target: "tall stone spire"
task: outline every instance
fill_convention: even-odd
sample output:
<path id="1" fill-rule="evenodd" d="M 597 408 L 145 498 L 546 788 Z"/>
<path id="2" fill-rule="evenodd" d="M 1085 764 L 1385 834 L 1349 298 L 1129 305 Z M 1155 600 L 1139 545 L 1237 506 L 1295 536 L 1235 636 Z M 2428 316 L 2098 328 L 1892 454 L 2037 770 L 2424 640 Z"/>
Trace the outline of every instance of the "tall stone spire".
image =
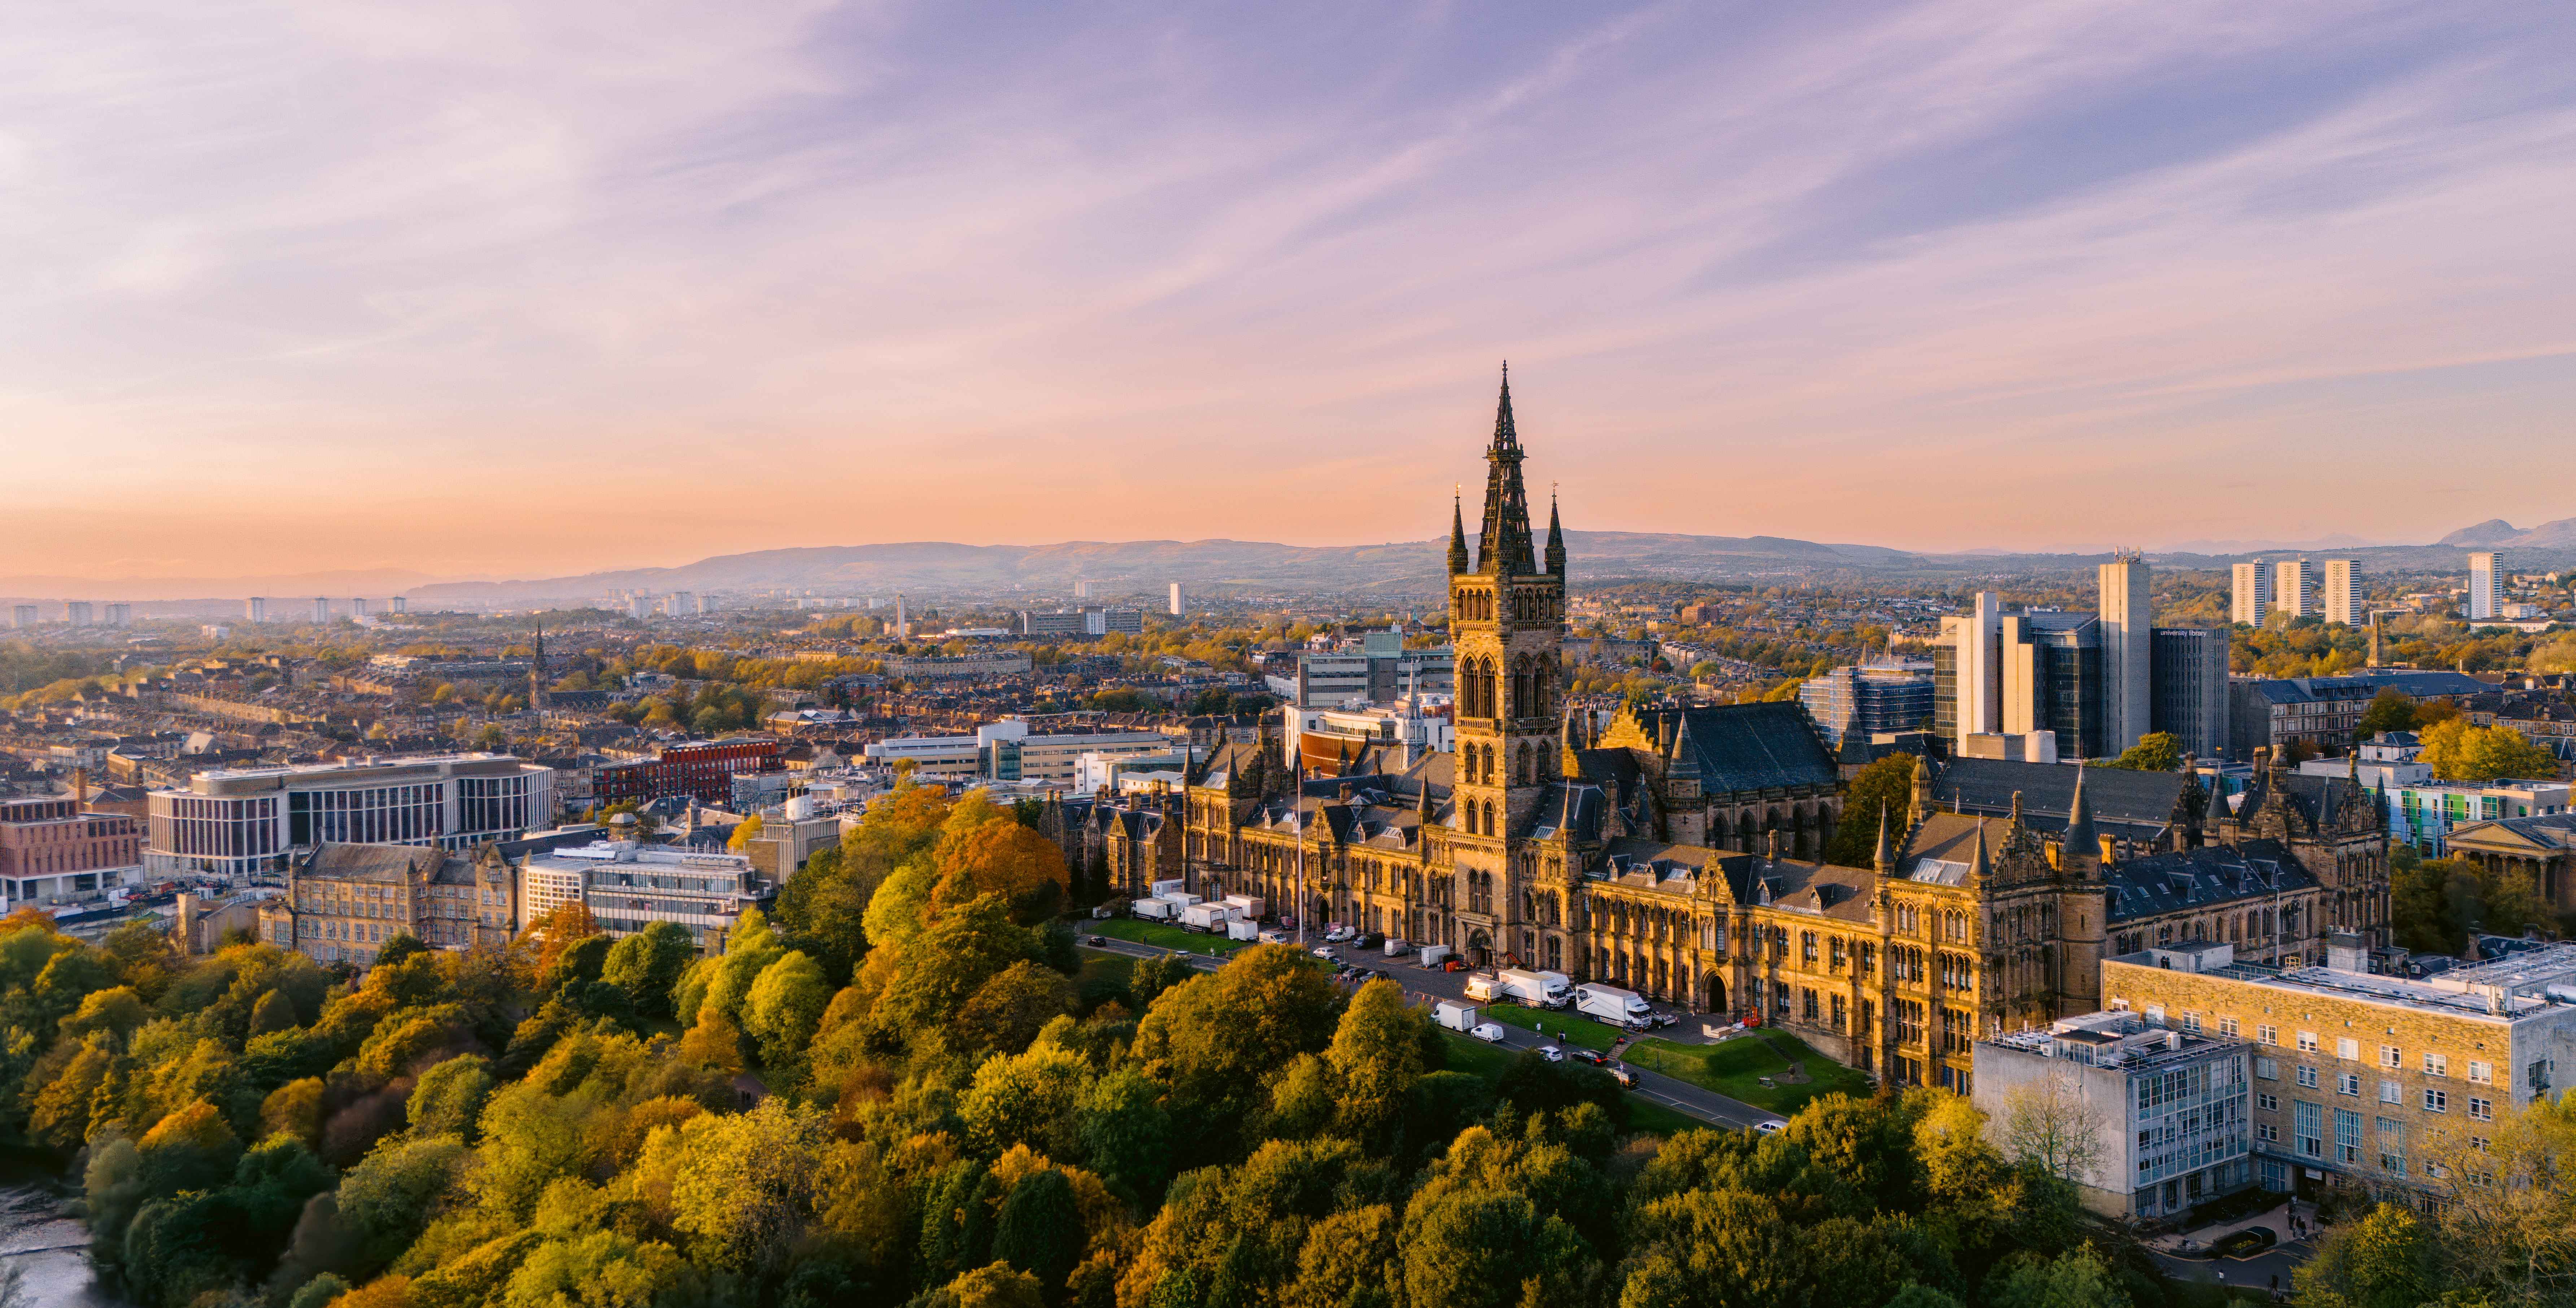
<path id="1" fill-rule="evenodd" d="M 1991 865 L 1984 829 L 1984 822 L 1981 818 L 1976 828 L 1974 849 L 1967 875 L 1971 881 L 1982 881 L 1990 875 Z"/>
<path id="2" fill-rule="evenodd" d="M 1493 439 L 1488 451 L 1489 475 L 1482 529 L 1478 544 L 1477 571 L 1500 575 L 1533 575 L 1539 571 L 1532 547 L 1526 494 L 1521 473 L 1524 452 L 1518 444 L 1505 364 Z"/>
<path id="3" fill-rule="evenodd" d="M 2067 825 L 2063 837 L 2063 860 L 2070 868 L 2080 859 L 2096 859 L 2100 857 L 2099 841 L 2089 802 L 2084 789 L 2084 764 L 2079 762 L 2076 782 Z"/>
<path id="4" fill-rule="evenodd" d="M 542 712 L 550 707 L 550 700 L 542 632 L 542 621 L 535 625 L 534 650 L 531 668 L 528 677 L 528 704 L 531 709 Z"/>
<path id="5" fill-rule="evenodd" d="M 1888 806 L 1881 804 L 1878 835 L 1872 866 L 1882 875 L 1891 875 L 1895 867 L 1895 858 L 1891 836 Z"/>
<path id="6" fill-rule="evenodd" d="M 1552 485 L 1550 524 L 1545 552 L 1546 572 L 1561 578 L 1565 575 L 1566 551 L 1554 487 Z"/>
<path id="7" fill-rule="evenodd" d="M 1471 567 L 1463 530 L 1463 512 L 1460 497 L 1453 492 L 1453 534 L 1448 556 L 1448 568 L 1451 575 L 1464 574 Z"/>

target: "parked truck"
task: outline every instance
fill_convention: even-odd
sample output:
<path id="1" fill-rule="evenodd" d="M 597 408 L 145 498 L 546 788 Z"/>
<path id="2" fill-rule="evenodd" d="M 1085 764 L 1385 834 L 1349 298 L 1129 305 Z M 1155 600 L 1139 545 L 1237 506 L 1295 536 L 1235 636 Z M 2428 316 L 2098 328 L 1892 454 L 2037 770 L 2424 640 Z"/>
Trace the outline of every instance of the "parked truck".
<path id="1" fill-rule="evenodd" d="M 1474 1005 L 1445 1000 L 1435 1002 L 1433 1014 L 1437 1025 L 1443 1028 L 1464 1033 L 1472 1030 L 1478 1023 L 1480 1010 Z"/>
<path id="2" fill-rule="evenodd" d="M 1467 998 L 1481 1002 L 1488 1002 L 1505 997 L 1505 992 L 1498 977 L 1491 973 L 1473 973 L 1466 979 L 1465 988 Z"/>
<path id="3" fill-rule="evenodd" d="M 1544 1008 L 1563 1008 L 1571 1002 L 1571 987 L 1569 978 L 1560 973 L 1532 971 L 1523 969 L 1502 969 L 1496 974 L 1500 987 L 1513 998 L 1526 1006 Z"/>
<path id="4" fill-rule="evenodd" d="M 1239 941 L 1253 941 L 1263 934 L 1255 922 L 1242 918 L 1235 918 L 1227 921 L 1225 925 L 1226 934 L 1229 939 Z"/>
<path id="5" fill-rule="evenodd" d="M 1442 945 L 1425 945 L 1420 952 L 1419 962 L 1422 967 L 1429 969 L 1438 969 L 1449 958 L 1453 956 L 1454 951 L 1448 946 Z"/>
<path id="6" fill-rule="evenodd" d="M 1650 1020 L 1651 1010 L 1644 1000 L 1631 991 L 1600 983 L 1588 983 L 1575 988 L 1575 1007 L 1578 1012 L 1614 1026 L 1627 1027 L 1642 1027 Z"/>
<path id="7" fill-rule="evenodd" d="M 1133 915 L 1139 919 L 1160 920 L 1167 920 L 1173 916 L 1173 906 L 1171 901 L 1158 897 L 1135 900 L 1132 906 Z"/>

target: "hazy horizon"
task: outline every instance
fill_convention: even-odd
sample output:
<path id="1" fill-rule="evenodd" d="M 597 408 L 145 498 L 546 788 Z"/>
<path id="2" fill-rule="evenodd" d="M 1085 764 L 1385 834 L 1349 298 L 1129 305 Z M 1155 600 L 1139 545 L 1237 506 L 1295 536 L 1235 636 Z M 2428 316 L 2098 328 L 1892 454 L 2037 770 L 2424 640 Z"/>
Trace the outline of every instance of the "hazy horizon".
<path id="1" fill-rule="evenodd" d="M 0 419 L 19 484 L 0 575 L 219 577 L 401 568 L 436 576 L 557 576 L 801 545 L 1227 538 L 1321 545 L 1421 539 L 1445 531 L 1451 484 L 1478 483 L 1498 361 L 1508 356 L 1532 485 L 1562 484 L 1568 527 L 1965 550 L 2331 537 L 2422 544 L 2479 521 L 2565 518 L 2576 311 L 2576 36 L 2556 6 L 2110 4 L 2053 10 L 1986 5 L 1356 6 L 1299 11 L 836 5 L 174 5 L 32 10 L 0 61 L 0 176 L 12 194 Z"/>

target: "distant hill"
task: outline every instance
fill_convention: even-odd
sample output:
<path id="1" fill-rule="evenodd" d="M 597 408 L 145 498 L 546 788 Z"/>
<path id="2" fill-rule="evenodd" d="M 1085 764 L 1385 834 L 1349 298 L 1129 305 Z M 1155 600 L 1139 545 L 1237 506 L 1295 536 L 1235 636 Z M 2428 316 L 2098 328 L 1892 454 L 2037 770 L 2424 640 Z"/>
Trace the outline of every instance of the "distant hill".
<path id="1" fill-rule="evenodd" d="M 1072 583 L 1083 578 L 1151 593 L 1170 583 L 1409 593 L 1438 590 L 1447 542 L 1436 540 L 1332 548 L 1212 539 L 1193 541 L 1071 542 L 1031 546 L 984 546 L 931 542 L 779 549 L 713 557 L 677 567 L 623 570 L 541 579 L 428 585 L 409 592 L 422 597 L 587 598 L 620 589 L 718 591 L 771 587 L 799 587 L 883 595 L 898 589 L 1006 589 L 1016 585 L 1068 594 Z M 1904 567 L 1917 557 L 1900 550 L 1766 537 L 1738 538 L 1670 534 L 1569 531 L 1567 535 L 1574 580 L 1666 576 L 1682 579 L 1849 568 Z"/>
<path id="2" fill-rule="evenodd" d="M 2525 548 L 2576 549 L 2576 516 L 2547 522 L 2528 530 L 2519 529 L 2502 519 L 2493 519 L 2452 533 L 2436 543 L 2441 545 L 2478 549 Z"/>

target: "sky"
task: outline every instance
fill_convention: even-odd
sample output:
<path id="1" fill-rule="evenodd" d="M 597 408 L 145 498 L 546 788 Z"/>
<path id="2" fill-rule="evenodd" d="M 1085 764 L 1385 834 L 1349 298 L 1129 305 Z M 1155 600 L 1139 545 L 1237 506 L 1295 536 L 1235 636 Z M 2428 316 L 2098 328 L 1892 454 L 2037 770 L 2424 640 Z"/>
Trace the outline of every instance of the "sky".
<path id="1" fill-rule="evenodd" d="M 1131 4 L 106 0 L 20 7 L 0 38 L 0 311 L 0 575 L 161 576 L 400 566 L 440 575 L 545 576 L 803 544 L 1231 538 L 1325 544 L 1425 538 L 1445 529 L 1452 485 L 1480 483 L 1498 363 L 1508 358 L 1532 482 L 1560 486 L 1568 526 L 1972 549 L 2328 537 L 2416 543 L 2497 515 L 2524 526 L 2576 512 L 2576 9 L 2549 3 L 2218 2 L 1173 5 Z"/>

